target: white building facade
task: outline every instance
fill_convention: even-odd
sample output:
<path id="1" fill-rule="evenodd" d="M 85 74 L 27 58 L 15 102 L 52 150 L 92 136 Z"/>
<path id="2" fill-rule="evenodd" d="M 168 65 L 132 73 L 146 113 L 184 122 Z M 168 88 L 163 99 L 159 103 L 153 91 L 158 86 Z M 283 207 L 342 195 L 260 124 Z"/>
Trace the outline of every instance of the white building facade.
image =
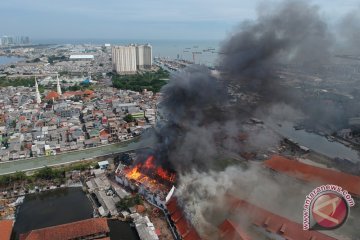
<path id="1" fill-rule="evenodd" d="M 137 45 L 136 48 L 136 52 L 137 68 L 140 69 L 147 68 L 151 68 L 152 64 L 152 46 L 148 44 L 144 45 Z"/>
<path id="2" fill-rule="evenodd" d="M 134 46 L 116 46 L 112 48 L 112 60 L 113 70 L 120 74 L 131 74 L 136 73 L 137 69 L 136 64 L 136 47 Z"/>
<path id="3" fill-rule="evenodd" d="M 113 70 L 120 74 L 131 74 L 135 72 L 140 69 L 151 68 L 152 64 L 152 46 L 148 44 L 143 45 L 139 45 L 119 46 L 114 46 L 112 49 L 112 58 Z"/>

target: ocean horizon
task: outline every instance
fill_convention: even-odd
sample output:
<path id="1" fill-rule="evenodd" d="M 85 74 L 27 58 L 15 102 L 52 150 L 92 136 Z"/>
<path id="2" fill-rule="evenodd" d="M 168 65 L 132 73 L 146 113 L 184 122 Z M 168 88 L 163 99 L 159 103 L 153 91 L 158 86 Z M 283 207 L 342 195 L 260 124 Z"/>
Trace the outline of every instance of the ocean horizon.
<path id="1" fill-rule="evenodd" d="M 98 45 L 102 45 L 106 44 L 117 45 L 140 44 L 144 44 L 148 43 L 152 45 L 153 51 L 153 57 L 163 57 L 171 59 L 182 59 L 192 61 L 195 59 L 195 63 L 199 64 L 203 64 L 209 66 L 214 66 L 216 62 L 218 56 L 217 52 L 218 52 L 221 44 L 221 40 L 168 40 L 164 39 L 160 40 L 138 39 L 93 39 L 89 38 L 79 39 L 55 39 L 36 39 L 32 40 L 32 44 L 72 44 L 77 45 L 81 44 Z"/>

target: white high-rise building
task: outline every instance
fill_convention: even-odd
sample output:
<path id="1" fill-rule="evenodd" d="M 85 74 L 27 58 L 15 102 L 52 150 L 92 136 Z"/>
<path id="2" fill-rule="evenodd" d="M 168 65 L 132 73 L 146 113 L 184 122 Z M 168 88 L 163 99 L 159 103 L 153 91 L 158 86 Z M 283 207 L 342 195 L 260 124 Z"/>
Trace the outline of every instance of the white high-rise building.
<path id="1" fill-rule="evenodd" d="M 151 68 L 152 64 L 152 46 L 148 44 L 144 45 L 137 45 L 136 48 L 136 53 L 137 67 L 138 69 L 145 68 Z"/>
<path id="2" fill-rule="evenodd" d="M 136 65 L 136 47 L 132 45 L 128 46 L 116 46 L 112 48 L 112 60 L 113 70 L 120 74 L 131 74 L 136 73 L 137 68 Z"/>
<path id="3" fill-rule="evenodd" d="M 120 74 L 126 74 L 135 73 L 138 69 L 151 68 L 152 64 L 152 46 L 148 44 L 143 45 L 139 45 L 121 46 L 114 46 L 112 49 L 112 58 L 113 70 Z"/>

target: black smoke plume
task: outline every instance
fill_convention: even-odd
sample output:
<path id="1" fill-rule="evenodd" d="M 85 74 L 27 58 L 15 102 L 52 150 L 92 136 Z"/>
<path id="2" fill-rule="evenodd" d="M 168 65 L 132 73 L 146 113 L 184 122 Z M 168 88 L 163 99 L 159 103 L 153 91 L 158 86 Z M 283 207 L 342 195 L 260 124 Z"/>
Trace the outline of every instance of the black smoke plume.
<path id="1" fill-rule="evenodd" d="M 309 190 L 302 185 L 280 177 L 274 179 L 257 167 L 242 167 L 238 164 L 229 164 L 225 159 L 245 151 L 263 151 L 278 144 L 279 137 L 270 131 L 262 129 L 250 129 L 244 124 L 250 117 L 257 115 L 282 121 L 291 121 L 305 115 L 313 125 L 339 126 L 337 117 L 341 110 L 324 107 L 317 103 L 303 98 L 303 92 L 292 89 L 280 75 L 290 69 L 303 73 L 318 74 L 326 70 L 326 65 L 330 64 L 334 39 L 320 15 L 318 7 L 302 1 L 285 1 L 279 4 L 260 6 L 257 20 L 244 22 L 222 43 L 218 63 L 219 75 L 202 66 L 191 66 L 173 75 L 170 82 L 161 90 L 163 98 L 159 107 L 160 114 L 163 118 L 154 131 L 156 142 L 154 150 L 159 164 L 171 165 L 180 175 L 177 195 L 198 230 L 207 237 L 216 231 L 216 225 L 229 215 L 224 204 L 224 196 L 226 192 L 238 193 L 249 200 L 263 204 L 265 195 L 269 205 L 280 201 L 279 196 L 284 193 L 282 189 L 283 183 L 291 183 L 301 197 Z M 288 205 L 284 204 L 282 209 L 290 216 L 297 216 L 299 195 L 287 195 Z M 234 105 L 228 101 L 234 96 L 229 94 L 229 89 L 233 89 L 239 97 Z"/>

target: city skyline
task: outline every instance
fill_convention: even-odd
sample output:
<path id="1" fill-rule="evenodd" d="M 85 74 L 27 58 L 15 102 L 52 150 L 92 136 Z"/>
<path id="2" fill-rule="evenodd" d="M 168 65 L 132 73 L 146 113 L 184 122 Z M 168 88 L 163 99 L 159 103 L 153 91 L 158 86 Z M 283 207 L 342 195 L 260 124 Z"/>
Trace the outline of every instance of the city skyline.
<path id="1" fill-rule="evenodd" d="M 151 2 L 139 1 L 135 3 L 112 1 L 105 2 L 106 4 L 94 1 L 73 1 L 49 2 L 42 0 L 29 2 L 22 0 L 0 2 L 0 21 L 8 23 L 0 29 L 0 35 L 29 35 L 33 40 L 50 39 L 81 39 L 85 38 L 96 39 L 147 39 L 151 40 L 164 39 L 191 40 L 201 40 L 205 39 L 220 40 L 233 31 L 239 23 L 245 20 L 255 18 L 257 11 L 263 11 L 277 1 L 267 2 L 267 7 L 258 7 L 265 1 L 241 1 L 227 0 L 220 3 L 214 0 L 208 1 L 203 0 L 174 2 L 170 4 L 162 0 L 158 0 Z M 354 0 L 343 1 L 337 0 L 331 1 L 315 0 L 310 2 L 316 4 L 321 8 L 320 12 L 323 17 L 334 23 L 348 12 L 359 8 L 359 3 Z"/>

